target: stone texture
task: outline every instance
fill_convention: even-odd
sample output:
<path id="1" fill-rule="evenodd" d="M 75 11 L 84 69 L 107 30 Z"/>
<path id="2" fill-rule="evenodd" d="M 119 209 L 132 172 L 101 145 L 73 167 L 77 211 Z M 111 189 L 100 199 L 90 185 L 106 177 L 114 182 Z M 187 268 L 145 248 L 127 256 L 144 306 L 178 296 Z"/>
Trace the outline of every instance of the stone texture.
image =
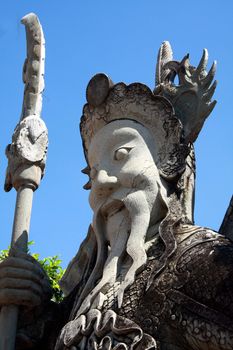
<path id="1" fill-rule="evenodd" d="M 225 237 L 223 228 L 221 235 L 209 229 L 194 225 L 193 218 L 195 159 L 193 145 L 207 117 L 215 105 L 211 100 L 216 84 L 211 82 L 214 77 L 215 65 L 206 73 L 207 55 L 206 49 L 197 68 L 190 66 L 187 54 L 181 62 L 174 61 L 170 44 L 165 41 L 159 50 L 156 74 L 156 86 L 153 92 L 145 85 L 138 83 L 127 85 L 120 83 L 114 85 L 106 75 L 98 74 L 90 82 L 87 89 L 87 103 L 84 107 L 80 126 L 87 166 L 83 171 L 89 177 L 85 188 L 90 190 L 89 202 L 93 212 L 93 220 L 87 235 L 76 256 L 69 265 L 61 283 L 67 298 L 58 306 L 46 299 L 37 307 L 32 308 L 30 317 L 23 308 L 24 316 L 19 320 L 17 349 L 29 349 L 84 350 L 122 349 L 197 350 L 225 350 L 233 348 L 233 329 L 232 325 L 233 309 L 233 243 Z M 231 210 L 225 219 L 230 225 Z M 179 79 L 179 86 L 173 83 L 177 75 Z"/>
<path id="2" fill-rule="evenodd" d="M 48 133 L 44 121 L 40 118 L 42 106 L 42 95 L 44 88 L 44 74 L 45 52 L 45 45 L 43 31 L 39 21 L 35 14 L 31 13 L 22 18 L 22 22 L 25 26 L 27 39 L 27 57 L 24 64 L 23 71 L 23 81 L 25 85 L 22 112 L 20 121 L 16 127 L 12 137 L 12 143 L 6 147 L 6 155 L 8 159 L 8 165 L 5 183 L 5 190 L 8 191 L 14 186 L 17 190 L 24 183 L 28 183 L 31 177 L 31 185 L 34 190 L 38 187 L 44 172 L 48 143 Z"/>

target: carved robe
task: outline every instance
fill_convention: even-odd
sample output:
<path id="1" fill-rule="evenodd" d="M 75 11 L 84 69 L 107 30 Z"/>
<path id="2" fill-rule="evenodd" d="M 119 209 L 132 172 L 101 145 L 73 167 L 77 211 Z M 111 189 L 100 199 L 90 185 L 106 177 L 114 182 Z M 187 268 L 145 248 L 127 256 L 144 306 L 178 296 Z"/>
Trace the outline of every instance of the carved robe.
<path id="1" fill-rule="evenodd" d="M 117 310 L 116 295 L 116 285 L 109 289 L 106 294 L 104 303 L 101 310 L 91 309 L 87 314 L 75 319 L 69 320 L 69 314 L 75 302 L 77 291 L 76 287 L 61 305 L 49 304 L 40 316 L 41 310 L 38 310 L 37 322 L 27 328 L 25 324 L 26 319 L 30 325 L 29 315 L 24 320 L 23 324 L 18 334 L 18 349 L 73 349 L 99 349 L 126 349 L 195 350 L 225 350 L 233 348 L 233 327 L 232 323 L 233 311 L 233 246 L 231 242 L 220 235 L 210 230 L 195 226 L 186 226 L 176 232 L 177 249 L 174 255 L 168 259 L 162 269 L 158 273 L 158 262 L 163 254 L 165 248 L 159 237 L 148 251 L 148 261 L 143 270 L 137 275 L 134 283 L 125 292 L 122 307 Z"/>

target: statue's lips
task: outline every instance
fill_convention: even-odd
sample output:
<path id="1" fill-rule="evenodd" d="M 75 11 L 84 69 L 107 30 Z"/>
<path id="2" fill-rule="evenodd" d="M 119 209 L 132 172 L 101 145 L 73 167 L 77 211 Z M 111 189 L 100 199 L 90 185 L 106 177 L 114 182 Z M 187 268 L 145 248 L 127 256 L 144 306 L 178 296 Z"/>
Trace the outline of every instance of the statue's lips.
<path id="1" fill-rule="evenodd" d="M 108 202 L 102 206 L 101 210 L 101 214 L 106 218 L 108 218 L 114 215 L 119 212 L 125 207 L 123 202 L 122 202 L 119 200 L 110 200 L 112 201 Z"/>

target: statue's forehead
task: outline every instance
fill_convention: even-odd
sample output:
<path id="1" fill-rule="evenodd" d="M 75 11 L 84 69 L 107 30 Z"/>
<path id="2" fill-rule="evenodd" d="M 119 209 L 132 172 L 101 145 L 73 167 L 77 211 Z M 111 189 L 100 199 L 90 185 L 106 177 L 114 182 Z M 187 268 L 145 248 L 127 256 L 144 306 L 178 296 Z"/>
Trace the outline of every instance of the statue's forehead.
<path id="1" fill-rule="evenodd" d="M 97 155 L 105 154 L 122 146 L 134 146 L 138 145 L 143 146 L 143 144 L 149 147 L 150 149 L 151 145 L 154 149 L 154 141 L 153 137 L 148 129 L 144 126 L 138 123 L 131 120 L 116 120 L 108 124 L 107 124 L 96 133 L 93 138 L 90 144 L 88 152 L 88 158 L 91 164 L 93 162 L 93 158 L 96 158 Z"/>
<path id="2" fill-rule="evenodd" d="M 123 141 L 127 141 L 127 139 L 134 139 L 136 138 L 141 139 L 141 138 L 145 139 L 145 142 L 148 142 L 152 137 L 149 130 L 143 125 L 131 120 L 116 120 L 109 123 L 104 126 L 99 130 L 96 133 L 93 137 L 90 144 L 89 150 L 97 145 L 102 145 L 106 143 L 110 145 L 113 143 L 115 143 Z"/>
<path id="3" fill-rule="evenodd" d="M 151 137 L 153 137 L 151 133 L 148 128 L 141 124 L 136 121 L 129 119 L 117 119 L 105 125 L 99 130 L 98 130 L 94 136 L 92 141 L 102 137 L 106 140 L 109 136 L 107 135 L 110 135 L 114 137 L 114 138 L 121 137 L 121 135 L 125 136 L 129 135 L 130 138 L 130 136 L 141 137 L 149 139 Z"/>

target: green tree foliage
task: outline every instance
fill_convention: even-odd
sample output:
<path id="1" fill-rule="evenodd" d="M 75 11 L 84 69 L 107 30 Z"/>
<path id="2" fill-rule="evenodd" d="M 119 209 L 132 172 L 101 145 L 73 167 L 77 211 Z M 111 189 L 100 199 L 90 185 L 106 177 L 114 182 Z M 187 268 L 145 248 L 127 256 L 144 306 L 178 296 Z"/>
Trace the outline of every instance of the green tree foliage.
<path id="1" fill-rule="evenodd" d="M 63 294 L 58 283 L 65 271 L 65 269 L 63 269 L 61 265 L 61 261 L 57 255 L 41 259 L 39 254 L 37 253 L 31 253 L 31 256 L 37 260 L 47 274 L 53 291 L 53 295 L 52 300 L 58 302 L 62 301 L 63 297 Z M 2 250 L 0 252 L 0 262 L 7 258 L 9 254 L 9 247 L 8 249 Z M 35 243 L 31 240 L 28 244 L 28 253 L 30 253 L 30 246 L 34 244 Z"/>

